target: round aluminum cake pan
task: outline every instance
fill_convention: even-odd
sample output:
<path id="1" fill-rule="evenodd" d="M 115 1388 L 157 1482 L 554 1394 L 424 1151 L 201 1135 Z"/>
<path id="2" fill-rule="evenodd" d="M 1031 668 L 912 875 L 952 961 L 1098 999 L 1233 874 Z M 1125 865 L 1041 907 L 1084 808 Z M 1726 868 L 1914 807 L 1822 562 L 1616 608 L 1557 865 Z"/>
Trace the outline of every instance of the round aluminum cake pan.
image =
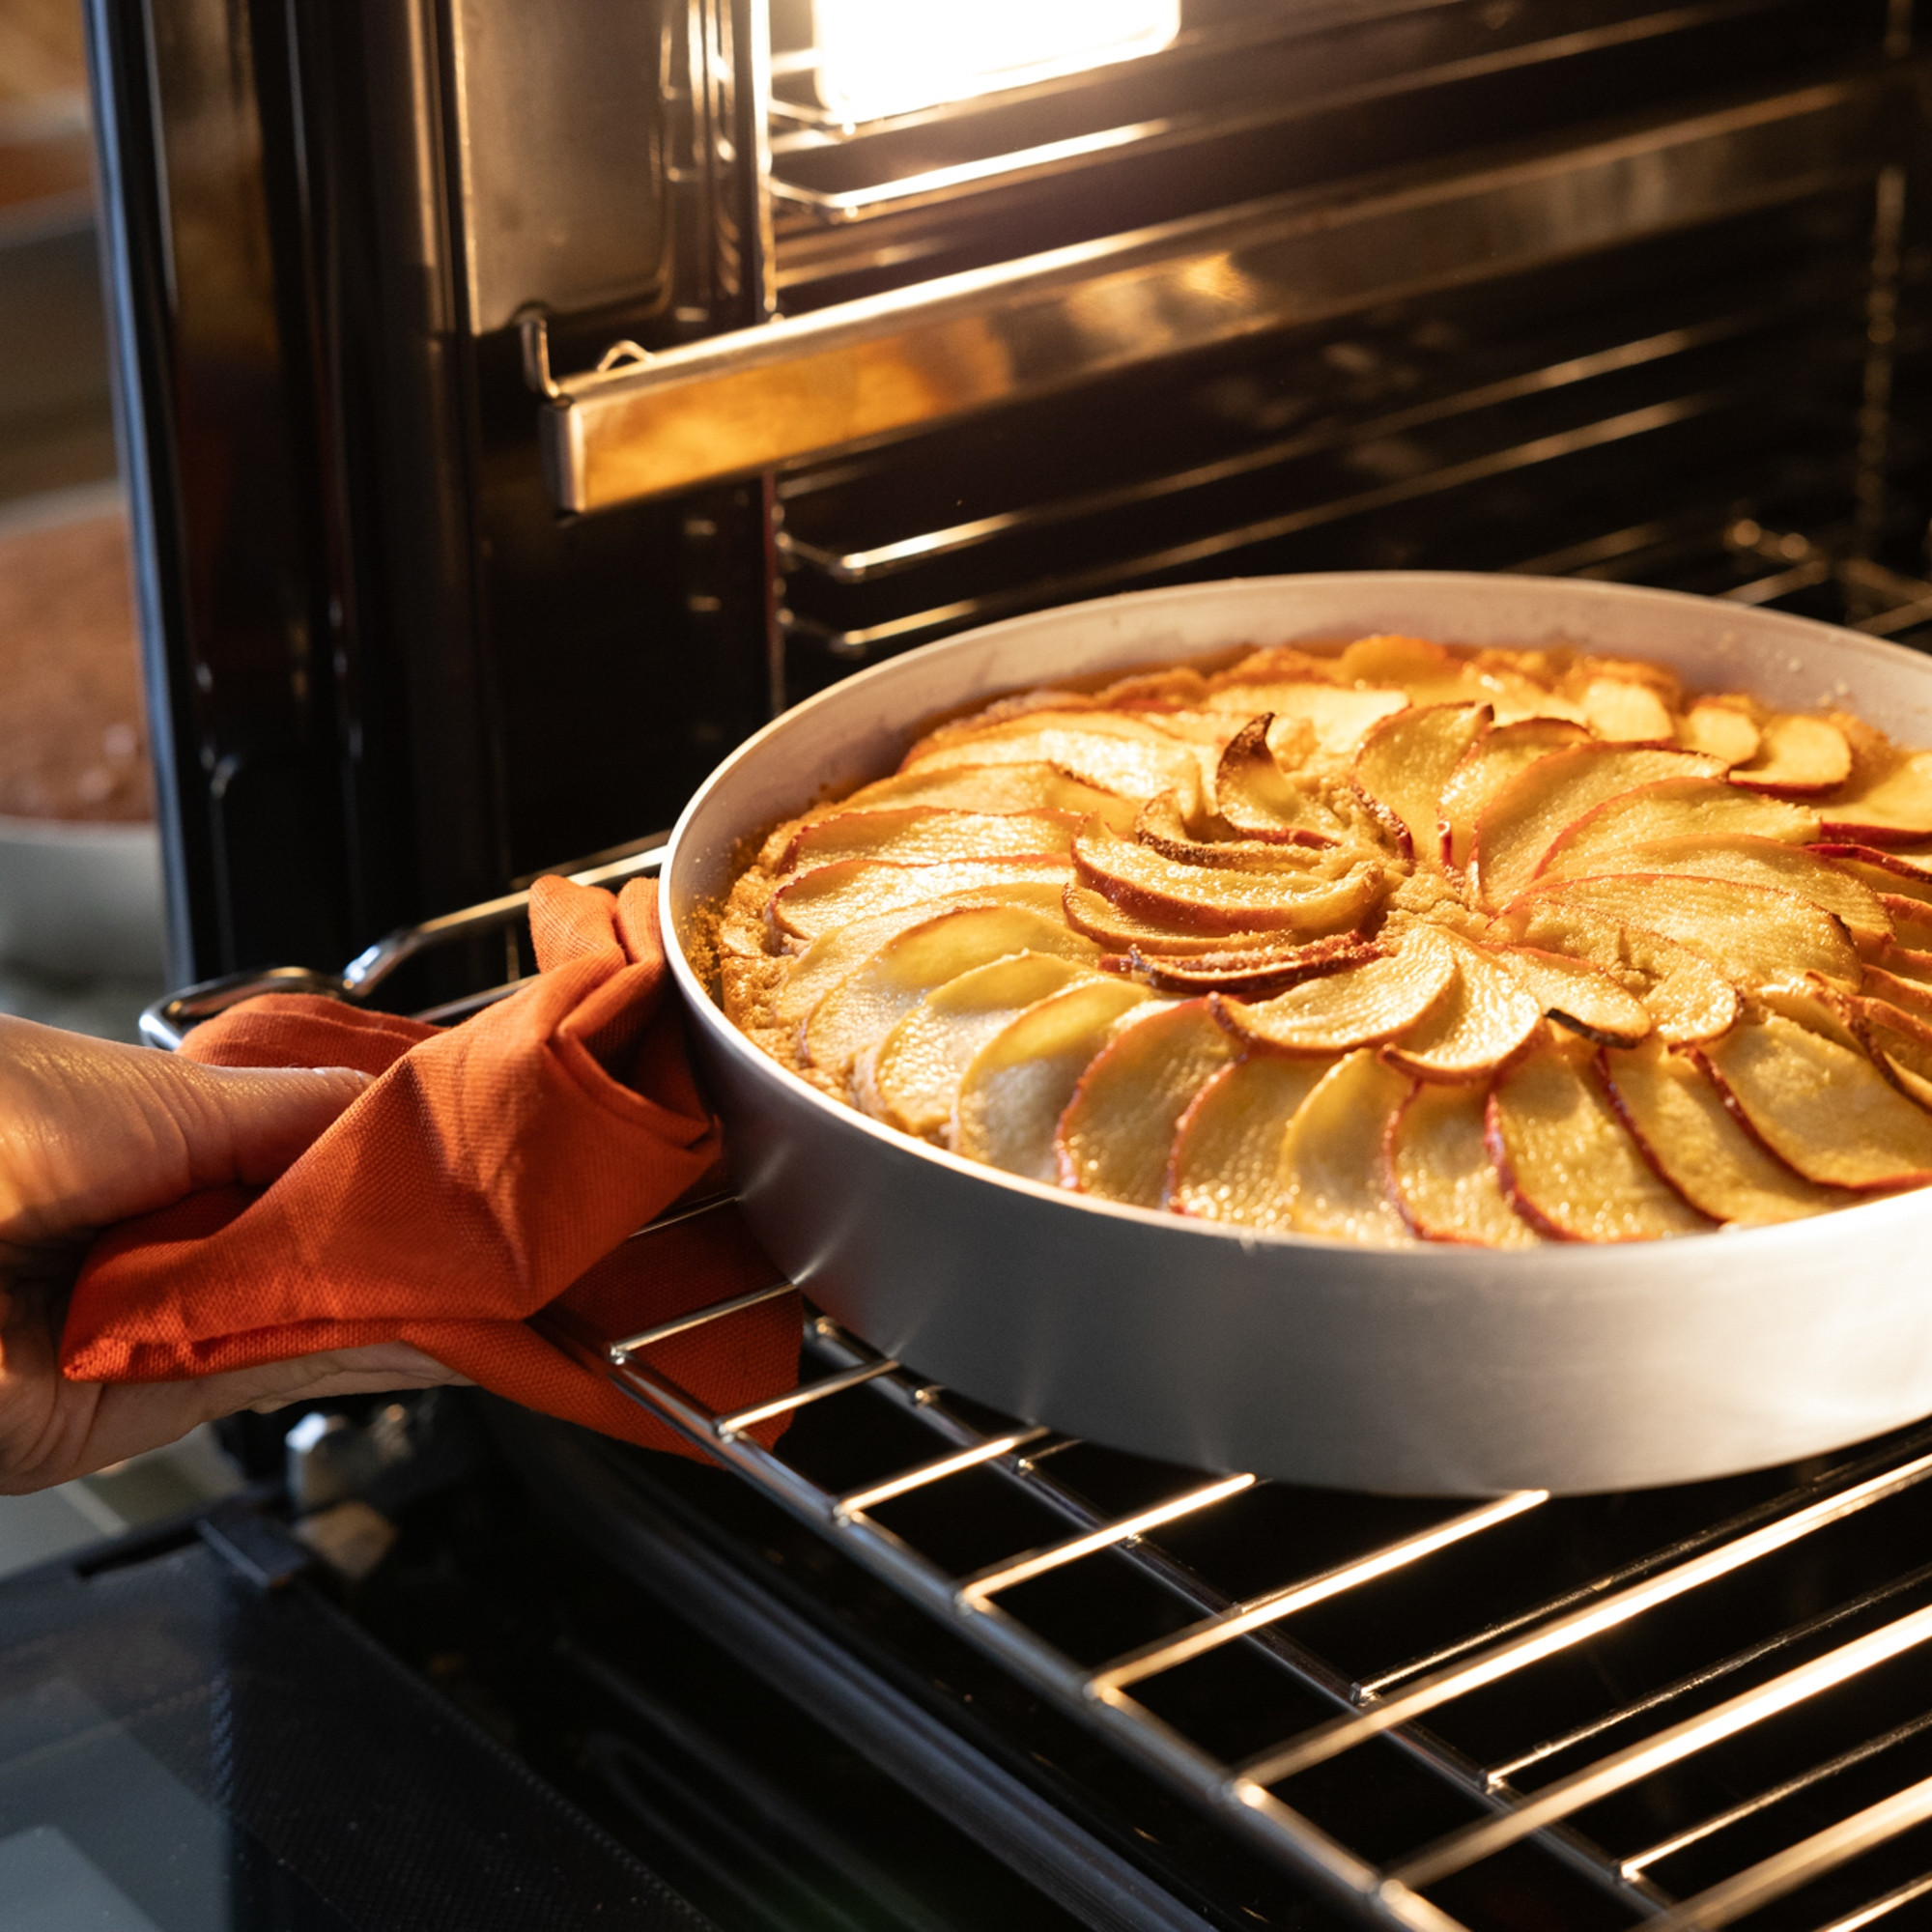
<path id="1" fill-rule="evenodd" d="M 1564 641 L 1669 663 L 1695 689 L 1745 689 L 1783 707 L 1847 706 L 1908 745 L 1932 746 L 1932 664 L 1904 649 L 1814 622 L 1674 593 L 1586 582 L 1441 573 L 1364 573 L 1236 581 L 1144 592 L 1015 618 L 896 658 L 809 699 L 752 738 L 712 775 L 681 817 L 665 872 L 670 966 L 689 1009 L 700 1077 L 719 1112 L 746 1213 L 774 1259 L 834 1318 L 919 1372 L 1015 1415 L 1109 1444 L 1199 1466 L 1389 1492 L 1477 1495 L 1532 1487 L 1571 1493 L 1681 1482 L 1793 1461 L 1932 1413 L 1932 1188 L 1778 1227 L 1616 1246 L 1556 1244 L 1504 1253 L 1448 1244 L 1384 1251 L 1310 1237 L 1260 1236 L 1068 1194 L 978 1165 L 896 1133 L 828 1098 L 761 1053 L 724 1019 L 683 950 L 695 912 L 725 892 L 745 841 L 836 788 L 889 772 L 930 716 L 1035 683 L 1254 645 L 1399 631 L 1445 641 L 1527 646 Z"/>

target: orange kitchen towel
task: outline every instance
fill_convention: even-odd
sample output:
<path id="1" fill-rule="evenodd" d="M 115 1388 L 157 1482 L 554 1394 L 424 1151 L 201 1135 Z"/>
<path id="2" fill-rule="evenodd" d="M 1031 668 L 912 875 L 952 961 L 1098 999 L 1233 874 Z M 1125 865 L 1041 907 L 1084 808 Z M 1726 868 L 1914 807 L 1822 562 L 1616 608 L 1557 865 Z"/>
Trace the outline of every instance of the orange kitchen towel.
<path id="1" fill-rule="evenodd" d="M 626 1238 L 702 1180 L 719 1163 L 720 1140 L 688 1068 L 662 950 L 655 881 L 632 881 L 620 896 L 546 877 L 531 891 L 530 921 L 541 975 L 521 991 L 448 1030 L 299 994 L 253 998 L 193 1031 L 182 1052 L 213 1065 L 354 1066 L 378 1077 L 286 1174 L 266 1188 L 217 1187 L 106 1232 L 86 1258 L 61 1343 L 63 1374 L 83 1382 L 179 1379 L 343 1347 L 404 1339 L 498 1395 L 649 1446 L 682 1448 L 682 1439 L 527 1324 L 549 1309 L 582 1331 L 612 1339 L 779 1278 L 731 1208 L 697 1217 L 637 1241 Z M 794 1386 L 800 1335 L 798 1298 L 791 1294 L 664 1342 L 648 1363 L 716 1409 L 738 1408 Z"/>

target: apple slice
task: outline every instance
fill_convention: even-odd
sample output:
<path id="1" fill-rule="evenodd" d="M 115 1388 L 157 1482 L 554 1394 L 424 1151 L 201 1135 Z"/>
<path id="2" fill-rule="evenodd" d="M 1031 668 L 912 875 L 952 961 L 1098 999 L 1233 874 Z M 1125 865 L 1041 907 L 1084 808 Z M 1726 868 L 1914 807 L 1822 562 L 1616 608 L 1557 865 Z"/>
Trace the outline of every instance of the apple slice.
<path id="1" fill-rule="evenodd" d="M 1249 721 L 1226 746 L 1218 760 L 1213 786 L 1215 810 L 1232 829 L 1246 838 L 1290 844 L 1334 845 L 1347 837 L 1350 827 L 1316 787 L 1291 781 L 1281 769 L 1268 743 L 1274 715 L 1264 712 Z"/>
<path id="2" fill-rule="evenodd" d="M 1676 736 L 1681 748 L 1717 756 L 1728 767 L 1747 763 L 1759 753 L 1762 733 L 1747 711 L 1720 697 L 1694 701 L 1678 721 Z"/>
<path id="3" fill-rule="evenodd" d="M 809 814 L 811 821 L 842 811 L 886 807 L 923 805 L 957 810 L 998 813 L 1033 811 L 1071 812 L 1080 817 L 1098 814 L 1120 832 L 1129 831 L 1138 809 L 1138 801 L 1115 796 L 1066 776 L 1049 763 L 1024 762 L 1009 764 L 967 765 L 894 775 L 866 785 L 838 803 Z"/>
<path id="4" fill-rule="evenodd" d="M 1479 948 L 1445 933 L 1457 967 L 1456 980 L 1424 1016 L 1382 1050 L 1386 1060 L 1400 1070 L 1424 1082 L 1463 1082 L 1489 1073 L 1506 1062 L 1542 1029 L 1543 1005 L 1515 974 Z"/>
<path id="5" fill-rule="evenodd" d="M 1900 753 L 1893 747 L 1886 756 L 1875 760 L 1871 774 L 1860 773 L 1858 781 L 1821 809 L 1827 837 L 1882 846 L 1904 844 L 1932 837 L 1932 752 Z"/>
<path id="6" fill-rule="evenodd" d="M 1605 1053 L 1603 1064 L 1609 1092 L 1624 1121 L 1655 1166 L 1693 1207 L 1717 1221 L 1745 1226 L 1768 1225 L 1808 1216 L 1849 1204 L 1854 1197 L 1807 1180 L 1776 1156 L 1737 1122 L 1719 1090 L 1692 1056 L 1653 1043 L 1637 1050 Z"/>
<path id="7" fill-rule="evenodd" d="M 1394 635 L 1382 635 L 1358 639 L 1346 648 L 1336 666 L 1341 674 L 1363 682 L 1400 688 L 1415 705 L 1490 703 L 1498 724 L 1533 718 L 1558 717 L 1580 722 L 1581 707 L 1524 670 L 1519 654 L 1492 652 L 1461 654 L 1428 640 Z"/>
<path id="8" fill-rule="evenodd" d="M 1900 894 L 1881 893 L 1879 898 L 1890 921 L 1892 940 L 1907 950 L 1921 952 L 1932 951 L 1932 906 Z"/>
<path id="9" fill-rule="evenodd" d="M 1634 1241 L 1700 1232 L 1712 1224 L 1656 1173 L 1613 1108 L 1596 1073 L 1590 1049 L 1553 1036 L 1516 1061 L 1496 1081 L 1489 1100 L 1485 1133 L 1506 1194 L 1516 1211 L 1549 1239 L 1598 1243 Z"/>
<path id="10" fill-rule="evenodd" d="M 1660 695 L 1647 684 L 1617 676 L 1600 676 L 1587 680 L 1577 696 L 1584 722 L 1598 740 L 1615 743 L 1668 744 L 1675 738 L 1675 721 Z"/>
<path id="11" fill-rule="evenodd" d="M 958 1154 L 1049 1184 L 1059 1179 L 1055 1138 L 1057 1124 L 1085 1070 L 1126 1014 L 1151 998 L 1146 989 L 1121 979 L 1074 982 L 1029 1008 L 980 1048 L 961 1078 L 948 1139 Z"/>
<path id="12" fill-rule="evenodd" d="M 1212 999 L 1213 1011 L 1230 1033 L 1259 1047 L 1295 1054 L 1338 1053 L 1396 1037 L 1429 1014 L 1446 997 L 1458 975 L 1458 956 L 1445 934 L 1432 926 L 1416 926 L 1403 936 L 1396 952 L 1369 963 L 1303 983 L 1268 1001 L 1252 1004 L 1217 995 Z"/>
<path id="13" fill-rule="evenodd" d="M 1216 1023 L 1207 1001 L 1197 1000 L 1152 1011 L 1123 1028 L 1087 1067 L 1058 1123 L 1056 1142 L 1059 1183 L 1073 1190 L 1150 1208 L 1160 1206 L 1169 1157 L 1179 1119 L 1208 1079 L 1236 1055 L 1235 1041 Z"/>
<path id="14" fill-rule="evenodd" d="M 1655 1023 L 1651 1011 L 1637 996 L 1607 974 L 1582 960 L 1533 947 L 1512 946 L 1493 949 L 1489 955 L 1513 975 L 1538 1002 L 1545 1017 L 1601 1045 L 1631 1047 L 1651 1034 Z M 1719 981 L 1725 993 L 1731 992 L 1727 982 Z M 1729 1009 L 1735 1012 L 1735 995 Z"/>
<path id="15" fill-rule="evenodd" d="M 1721 1039 L 1697 1050 L 1741 1121 L 1789 1165 L 1812 1181 L 1865 1192 L 1922 1185 L 1932 1180 L 1932 1116 L 1897 1092 L 1865 1055 L 1816 1034 L 1779 1014 L 1743 1021 Z"/>
<path id="16" fill-rule="evenodd" d="M 1277 930 L 1256 930 L 1235 933 L 1205 932 L 1194 926 L 1144 919 L 1121 909 L 1095 892 L 1077 883 L 1065 888 L 1061 900 L 1066 923 L 1112 952 L 1136 954 L 1147 958 L 1175 959 L 1225 953 L 1272 952 L 1299 944 L 1293 935 Z"/>
<path id="17" fill-rule="evenodd" d="M 1334 880 L 1285 869 L 1266 873 L 1179 864 L 1149 847 L 1120 838 L 1093 819 L 1075 836 L 1073 860 L 1080 881 L 1137 917 L 1221 933 L 1283 930 L 1314 936 L 1353 929 L 1378 901 L 1382 875 L 1378 866 L 1365 862 Z"/>
<path id="18" fill-rule="evenodd" d="M 1310 682 L 1333 685 L 1340 683 L 1335 656 L 1314 654 L 1290 644 L 1256 649 L 1208 679 L 1209 690 L 1215 692 L 1246 684 L 1287 682 Z"/>
<path id="19" fill-rule="evenodd" d="M 1076 980 L 1092 977 L 1080 964 L 1055 955 L 1020 952 L 976 967 L 929 992 L 853 1065 L 851 1083 L 854 1099 L 864 1110 L 906 1132 L 929 1138 L 938 1136 L 950 1122 L 960 1082 L 980 1050 L 1026 1009 Z"/>
<path id="20" fill-rule="evenodd" d="M 1542 1237 L 1512 1208 L 1486 1141 L 1487 1085 L 1474 1082 L 1463 1085 L 1417 1085 L 1390 1122 L 1386 1156 L 1397 1207 L 1410 1229 L 1424 1240 L 1502 1248 L 1536 1246 Z"/>
<path id="21" fill-rule="evenodd" d="M 1489 704 L 1450 704 L 1411 708 L 1382 720 L 1368 733 L 1354 758 L 1352 770 L 1356 784 L 1398 815 L 1408 832 L 1412 850 L 1419 860 L 1439 861 L 1441 843 L 1440 804 L 1443 790 L 1456 767 L 1490 729 L 1493 714 Z"/>
<path id="22" fill-rule="evenodd" d="M 1217 1071 L 1199 1092 L 1178 1123 L 1165 1183 L 1164 1204 L 1174 1211 L 1193 1217 L 1280 1232 L 1291 1227 L 1288 1199 L 1282 1183 L 1282 1150 L 1289 1124 L 1333 1063 L 1263 1054 L 1247 1056 Z"/>
<path id="23" fill-rule="evenodd" d="M 1858 1049 L 1865 1053 L 1899 1091 L 1923 1106 L 1932 1106 L 1932 1023 L 1881 997 L 1840 996 L 1839 1010 L 1850 1023 Z"/>
<path id="24" fill-rule="evenodd" d="M 1081 819 L 1061 810 L 991 815 L 923 805 L 839 812 L 798 830 L 776 871 L 790 871 L 845 859 L 861 858 L 906 864 L 921 864 L 958 859 L 991 859 L 1066 854 Z"/>
<path id="25" fill-rule="evenodd" d="M 1174 795 L 1169 792 L 1148 802 L 1139 812 L 1132 832 L 1136 841 L 1179 864 L 1273 873 L 1286 871 L 1334 878 L 1347 869 L 1352 856 L 1338 844 L 1286 841 L 1261 838 L 1201 839 L 1191 837 Z"/>
<path id="26" fill-rule="evenodd" d="M 1760 724 L 1760 745 L 1753 758 L 1731 768 L 1731 779 L 1740 785 L 1789 794 L 1814 794 L 1842 785 L 1852 771 L 1852 751 L 1844 733 L 1827 721 L 1798 714 L 1773 714 Z"/>
<path id="27" fill-rule="evenodd" d="M 925 899 L 1014 886 L 1040 884 L 1065 886 L 1069 870 L 1064 856 L 985 861 L 953 861 L 913 866 L 865 860 L 838 861 L 797 874 L 772 895 L 768 916 L 777 930 L 810 941 L 849 923 Z"/>
<path id="28" fill-rule="evenodd" d="M 1861 970 L 1859 955 L 1842 924 L 1797 894 L 1747 883 L 1685 875 L 1630 873 L 1539 886 L 1531 895 L 1556 906 L 1597 913 L 1626 925 L 1639 926 L 1698 951 L 1737 985 L 1746 988 L 1782 983 L 1811 972 L 1835 984 L 1857 985 Z"/>
<path id="29" fill-rule="evenodd" d="M 833 1076 L 842 1075 L 857 1054 L 882 1037 L 926 994 L 974 968 L 1022 951 L 1093 964 L 1098 959 L 1098 947 L 1056 921 L 1016 907 L 991 905 L 950 911 L 901 931 L 833 986 L 812 1008 L 802 1034 L 805 1062 Z"/>
<path id="30" fill-rule="evenodd" d="M 1497 725 L 1461 759 L 1443 789 L 1440 810 L 1443 857 L 1452 867 L 1461 870 L 1468 865 L 1477 820 L 1491 800 L 1522 772 L 1545 756 L 1590 742 L 1587 731 L 1579 723 L 1539 717 Z"/>
<path id="31" fill-rule="evenodd" d="M 1868 962 L 1863 979 L 1863 989 L 1870 995 L 1922 1019 L 1932 1019 L 1932 983 L 1921 978 L 1908 978 Z"/>
<path id="32" fill-rule="evenodd" d="M 1296 680 L 1281 683 L 1228 685 L 1212 692 L 1207 701 L 1208 709 L 1227 715 L 1253 717 L 1264 713 L 1279 721 L 1305 721 L 1321 750 L 1335 758 L 1349 757 L 1377 722 L 1406 708 L 1409 700 L 1399 691 L 1339 688 L 1328 684 Z"/>
<path id="33" fill-rule="evenodd" d="M 1332 1065 L 1293 1117 L 1281 1144 L 1281 1190 L 1286 1199 L 1288 1224 L 1298 1233 L 1376 1246 L 1413 1246 L 1415 1238 L 1395 1204 L 1386 1152 L 1389 1123 L 1409 1094 L 1409 1082 L 1365 1047 Z"/>
<path id="34" fill-rule="evenodd" d="M 1385 949 L 1354 932 L 1312 941 L 1302 946 L 1282 945 L 1252 951 L 1213 952 L 1182 957 L 1114 955 L 1101 959 L 1103 970 L 1130 973 L 1159 990 L 1184 997 L 1217 991 L 1251 1000 L 1264 999 L 1310 979 L 1362 965 L 1384 955 Z"/>
<path id="35" fill-rule="evenodd" d="M 1680 875 L 1723 880 L 1795 894 L 1842 923 L 1856 943 L 1876 948 L 1891 934 L 1892 922 L 1877 894 L 1834 866 L 1803 848 L 1761 837 L 1690 835 L 1658 839 L 1630 847 L 1600 870 L 1648 875 Z"/>
<path id="36" fill-rule="evenodd" d="M 1636 845 L 1658 839 L 1690 837 L 1716 838 L 1743 836 L 1801 846 L 1817 838 L 1817 814 L 1783 800 L 1736 787 L 1718 778 L 1675 778 L 1642 785 L 1610 798 L 1587 811 L 1560 834 L 1538 864 L 1535 878 L 1583 875 L 1622 869 L 1621 856 Z"/>
<path id="37" fill-rule="evenodd" d="M 1196 751 L 1138 720 L 1100 714 L 1032 714 L 968 734 L 921 742 L 900 769 L 909 773 L 1009 763 L 1046 763 L 1103 792 L 1142 801 L 1164 791 L 1176 791 L 1189 818 L 1200 810 L 1203 797 L 1202 767 Z"/>
<path id="38" fill-rule="evenodd" d="M 1824 840 L 1809 847 L 1819 856 L 1830 860 L 1876 892 L 1909 898 L 1932 906 L 1932 872 L 1914 861 L 1875 847 L 1851 842 Z"/>
<path id="39" fill-rule="evenodd" d="M 1729 1028 L 1742 1009 L 1738 993 L 1728 977 L 1705 956 L 1656 932 L 1543 892 L 1519 900 L 1497 917 L 1491 929 L 1492 942 L 1512 940 L 1532 950 L 1563 954 L 1591 966 L 1634 994 L 1646 1009 L 1662 1040 L 1675 1043 L 1713 1037 Z"/>
<path id="40" fill-rule="evenodd" d="M 1470 869 L 1482 899 L 1498 909 L 1528 886 L 1548 848 L 1567 828 L 1597 805 L 1632 788 L 1674 777 L 1716 777 L 1723 768 L 1708 756 L 1667 749 L 1620 747 L 1591 743 L 1553 753 L 1527 767 L 1492 797 L 1482 811 L 1473 841 Z"/>

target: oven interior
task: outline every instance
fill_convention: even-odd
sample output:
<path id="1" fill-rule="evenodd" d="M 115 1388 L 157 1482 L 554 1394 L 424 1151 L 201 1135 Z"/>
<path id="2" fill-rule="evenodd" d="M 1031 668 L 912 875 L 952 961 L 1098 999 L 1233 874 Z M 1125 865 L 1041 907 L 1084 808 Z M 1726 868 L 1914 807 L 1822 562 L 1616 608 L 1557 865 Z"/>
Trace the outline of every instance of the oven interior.
<path id="1" fill-rule="evenodd" d="M 406 0 L 238 8 L 198 0 L 90 0 L 125 469 L 131 489 L 178 983 L 267 964 L 331 970 L 384 932 L 484 900 L 568 853 L 611 855 L 668 820 L 706 769 L 775 709 L 884 654 L 1026 608 L 1193 578 L 1355 565 L 1593 574 L 1775 605 L 1917 644 L 1932 639 L 1924 38 L 1908 0 L 1185 0 L 1159 49 L 848 123 L 831 110 L 806 0 Z M 1932 1910 L 1932 1605 L 1920 1542 L 1932 1441 L 1912 1434 L 1791 1469 L 1654 1494 L 1459 1507 L 1337 1495 L 1177 1471 L 990 1418 L 814 1321 L 793 1428 L 772 1456 L 631 1361 L 605 1365 L 730 1466 L 686 1468 L 498 1414 L 494 1427 L 546 1517 L 1081 1923 L 1106 1927 L 1365 1922 L 1433 1928 L 1912 1925 Z M 447 1013 L 520 967 L 495 914 L 453 928 L 469 945 L 400 952 L 381 998 Z M 607 1746 L 601 1779 L 632 1821 L 658 1804 Z M 583 1665 L 585 1705 L 639 1700 L 638 1673 Z M 645 1727 L 662 1760 L 679 1724 L 662 1710 Z"/>

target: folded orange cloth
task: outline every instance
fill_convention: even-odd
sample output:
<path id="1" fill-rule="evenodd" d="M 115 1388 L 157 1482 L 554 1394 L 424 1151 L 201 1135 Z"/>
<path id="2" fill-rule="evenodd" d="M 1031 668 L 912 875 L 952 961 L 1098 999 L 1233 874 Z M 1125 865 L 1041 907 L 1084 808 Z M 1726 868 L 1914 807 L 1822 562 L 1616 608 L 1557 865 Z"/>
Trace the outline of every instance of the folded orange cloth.
<path id="1" fill-rule="evenodd" d="M 730 1208 L 627 1240 L 718 1166 L 721 1143 L 688 1070 L 664 960 L 654 881 L 631 882 L 619 896 L 546 877 L 531 891 L 530 919 L 541 976 L 521 991 L 448 1030 L 298 994 L 253 998 L 193 1031 L 181 1051 L 218 1065 L 353 1066 L 379 1077 L 303 1155 L 268 1188 L 217 1187 L 106 1232 L 87 1256 L 62 1338 L 62 1373 L 81 1381 L 176 1380 L 337 1348 L 403 1339 L 498 1395 L 652 1447 L 684 1448 L 681 1438 L 526 1324 L 542 1309 L 610 1340 L 780 1278 Z M 668 1340 L 649 1351 L 649 1365 L 718 1410 L 746 1406 L 794 1386 L 800 1335 L 798 1297 L 787 1295 Z"/>

